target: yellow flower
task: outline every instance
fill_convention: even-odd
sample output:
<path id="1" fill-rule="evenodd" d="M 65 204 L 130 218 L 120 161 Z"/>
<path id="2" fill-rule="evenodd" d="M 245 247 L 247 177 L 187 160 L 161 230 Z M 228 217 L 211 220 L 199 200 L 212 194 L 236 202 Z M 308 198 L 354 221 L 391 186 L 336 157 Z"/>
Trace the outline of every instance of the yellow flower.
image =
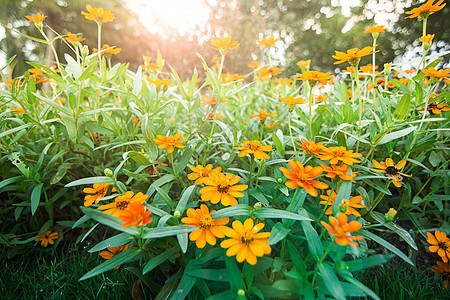
<path id="1" fill-rule="evenodd" d="M 55 241 L 58 237 L 58 233 L 56 232 L 52 232 L 50 229 L 43 234 L 38 236 L 35 240 L 35 241 L 39 241 L 41 242 L 41 246 L 47 247 L 49 243 L 50 244 L 54 244 L 54 239 Z"/>
<path id="2" fill-rule="evenodd" d="M 152 139 L 156 142 L 155 143 L 159 145 L 158 148 L 161 149 L 167 148 L 167 152 L 171 154 L 174 150 L 174 147 L 179 148 L 184 148 L 185 146 L 181 144 L 187 141 L 187 139 L 181 139 L 181 133 L 177 133 L 173 136 L 168 136 L 166 137 L 161 135 L 157 135 L 157 139 Z"/>
<path id="3" fill-rule="evenodd" d="M 355 48 L 347 50 L 347 53 L 339 51 L 335 51 L 335 55 L 331 56 L 338 61 L 333 64 L 339 64 L 347 61 L 349 62 L 351 66 L 356 66 L 358 65 L 361 58 L 361 57 L 378 52 L 379 50 L 376 51 L 374 50 L 377 45 L 373 46 L 368 46 L 360 50 L 359 48 Z"/>
<path id="4" fill-rule="evenodd" d="M 196 246 L 199 248 L 204 248 L 207 243 L 214 246 L 216 243 L 216 237 L 221 238 L 225 237 L 222 230 L 229 221 L 229 217 L 218 219 L 213 219 L 210 215 L 209 209 L 205 204 L 201 204 L 200 208 L 198 209 L 189 208 L 187 211 L 187 217 L 182 218 L 181 221 L 183 223 L 190 226 L 198 227 L 198 229 L 194 231 L 189 234 L 189 239 L 196 242 Z M 214 209 L 211 213 L 215 212 Z"/>
<path id="5" fill-rule="evenodd" d="M 428 34 L 425 36 L 423 36 L 420 38 L 420 42 L 421 40 L 424 44 L 427 43 L 431 43 L 435 35 L 433 34 Z"/>
<path id="6" fill-rule="evenodd" d="M 444 79 L 450 77 L 449 71 L 450 73 L 450 68 L 448 69 L 442 69 L 438 71 L 433 67 L 429 67 L 431 68 L 421 70 L 425 75 L 430 77 L 433 79 L 437 80 Z"/>
<path id="7" fill-rule="evenodd" d="M 108 260 L 115 256 L 116 255 L 126 250 L 130 247 L 130 243 L 127 244 L 115 247 L 107 248 L 107 250 L 101 251 L 99 254 L 100 256 L 106 260 Z M 117 270 L 120 266 L 118 266 L 113 269 Z"/>
<path id="8" fill-rule="evenodd" d="M 242 197 L 245 195 L 239 192 L 247 189 L 249 185 L 235 185 L 240 181 L 240 177 L 236 175 L 228 174 L 223 174 L 221 173 L 216 176 L 214 175 L 210 175 L 211 179 L 204 183 L 208 186 L 202 188 L 200 191 L 202 201 L 211 201 L 212 204 L 216 204 L 220 202 L 225 206 L 233 206 L 238 204 L 238 203 L 235 197 Z"/>
<path id="9" fill-rule="evenodd" d="M 258 120 L 263 121 L 267 118 L 276 116 L 276 113 L 268 113 L 262 109 L 260 109 L 259 112 L 259 114 L 254 114 L 252 113 L 250 114 L 251 118 L 258 118 Z"/>
<path id="10" fill-rule="evenodd" d="M 441 232 L 437 229 L 434 234 L 427 232 L 428 237 L 427 242 L 432 246 L 429 246 L 429 250 L 432 252 L 437 252 L 437 253 L 442 259 L 445 263 L 447 263 L 450 257 L 450 240 L 445 233 L 446 232 Z"/>
<path id="11" fill-rule="evenodd" d="M 269 68 L 262 68 L 258 70 L 259 76 L 260 74 L 261 79 L 265 81 L 270 79 L 282 73 L 285 68 L 280 69 L 276 66 Z"/>
<path id="12" fill-rule="evenodd" d="M 410 14 L 412 16 L 408 16 L 405 18 L 415 18 L 415 17 L 424 19 L 428 18 L 428 16 L 442 9 L 446 4 L 445 2 L 442 6 L 443 0 L 441 0 L 434 4 L 433 5 L 434 0 L 429 0 L 424 4 L 418 7 L 406 12 L 406 14 Z"/>
<path id="13" fill-rule="evenodd" d="M 222 170 L 222 169 L 223 168 L 219 167 L 213 169 L 213 164 L 209 164 L 204 167 L 202 165 L 198 165 L 195 167 L 190 167 L 190 169 L 194 172 L 187 175 L 188 179 L 192 180 L 196 180 L 195 183 L 197 185 L 201 185 L 199 184 L 206 183 L 210 178 L 210 174 L 215 175 L 213 176 L 218 176 Z"/>
<path id="14" fill-rule="evenodd" d="M 92 195 L 86 195 L 84 199 L 85 201 L 83 206 L 87 207 L 91 206 L 94 202 L 95 200 L 95 204 L 99 203 L 98 199 L 104 197 L 106 194 L 107 189 L 111 182 L 109 183 L 95 183 L 93 184 L 93 188 L 85 188 L 84 187 L 83 192 L 89 194 L 94 194 Z M 117 190 L 114 188 L 112 188 L 111 192 L 115 192 Z"/>
<path id="15" fill-rule="evenodd" d="M 227 36 L 226 38 L 222 39 L 212 39 L 211 43 L 213 47 L 211 47 L 215 50 L 217 50 L 224 54 L 225 53 L 229 50 L 237 47 L 240 45 L 237 41 L 231 42 L 231 36 Z"/>
<path id="16" fill-rule="evenodd" d="M 271 145 L 267 145 L 263 146 L 262 145 L 259 141 L 255 140 L 250 141 L 246 140 L 243 140 L 243 144 L 233 148 L 241 151 L 242 150 L 238 155 L 238 157 L 243 157 L 247 155 L 248 154 L 253 154 L 255 158 L 260 159 L 270 159 L 270 156 L 264 152 L 274 151 Z"/>
<path id="17" fill-rule="evenodd" d="M 30 22 L 34 22 L 35 24 L 42 23 L 42 21 L 46 18 L 48 17 L 42 14 L 38 13 L 32 16 L 27 15 L 26 17 L 29 21 Z"/>
<path id="18" fill-rule="evenodd" d="M 351 233 L 357 231 L 361 228 L 361 224 L 357 221 L 351 221 L 349 224 L 347 215 L 343 213 L 339 213 L 337 220 L 332 216 L 329 217 L 329 221 L 331 225 L 328 224 L 321 220 L 321 224 L 328 230 L 330 234 L 336 236 L 336 243 L 342 246 L 349 245 L 360 246 L 355 242 L 350 240 L 358 240 L 364 238 L 361 236 L 355 236 L 347 235 L 347 233 Z"/>
<path id="19" fill-rule="evenodd" d="M 285 183 L 286 187 L 293 188 L 301 187 L 305 189 L 308 194 L 315 197 L 319 194 L 315 188 L 321 189 L 325 189 L 329 187 L 327 184 L 319 181 L 313 180 L 316 177 L 322 174 L 323 170 L 320 166 L 314 167 L 308 166 L 304 167 L 302 163 L 297 161 L 289 161 L 288 164 L 292 170 L 282 167 L 279 168 L 282 173 L 290 180 Z"/>
<path id="20" fill-rule="evenodd" d="M 368 29 L 363 33 L 371 33 L 373 38 L 375 39 L 378 38 L 379 34 L 380 33 L 385 32 L 386 28 L 385 26 L 380 25 L 377 25 L 373 26 L 369 26 Z"/>
<path id="21" fill-rule="evenodd" d="M 74 34 L 69 31 L 67 34 L 67 37 L 64 37 L 64 41 L 65 40 L 70 43 L 76 45 L 80 42 L 85 40 L 85 38 L 80 37 L 75 34 Z"/>
<path id="22" fill-rule="evenodd" d="M 347 214 L 345 215 L 350 215 L 361 216 L 360 213 L 354 208 L 363 208 L 366 206 L 359 203 L 363 200 L 362 195 L 358 195 L 348 200 L 346 199 L 342 199 L 340 205 L 340 212 Z M 329 215 L 332 214 L 332 207 L 334 203 L 335 199 L 337 195 L 335 192 L 331 192 L 331 190 L 327 190 L 327 195 L 322 195 L 318 196 L 323 200 L 319 204 L 327 205 L 329 206 L 325 213 L 325 214 Z"/>
<path id="23" fill-rule="evenodd" d="M 308 102 L 301 97 L 295 98 L 292 96 L 287 96 L 286 98 L 279 96 L 280 101 L 284 102 L 290 105 L 304 104 Z"/>
<path id="24" fill-rule="evenodd" d="M 116 197 L 114 202 L 108 204 L 102 205 L 97 208 L 100 210 L 104 210 L 105 213 L 111 214 L 114 216 L 119 217 L 124 211 L 128 209 L 128 206 L 132 203 L 136 203 L 143 204 L 148 197 L 148 195 L 141 192 L 135 194 L 131 191 L 128 191 L 124 194 Z"/>
<path id="25" fill-rule="evenodd" d="M 86 8 L 88 11 L 88 13 L 84 12 L 85 11 L 80 12 L 85 16 L 85 18 L 89 20 L 93 20 L 99 24 L 105 23 L 108 22 L 113 21 L 115 17 L 109 10 L 105 10 L 105 11 L 101 8 L 93 8 L 88 4 L 87 3 Z"/>
<path id="26" fill-rule="evenodd" d="M 363 155 L 359 153 L 353 153 L 353 150 L 346 150 L 346 148 L 341 146 L 342 147 L 332 147 L 328 148 L 324 147 L 323 148 L 319 153 L 318 158 L 322 160 L 330 160 L 329 164 L 338 164 L 340 160 L 341 161 L 345 164 L 349 165 L 353 165 L 353 163 L 359 163 L 361 162 L 355 159 L 356 157 L 360 157 Z"/>
<path id="27" fill-rule="evenodd" d="M 247 66 L 247 67 L 252 68 L 258 68 L 262 65 L 257 61 L 254 60 L 250 62 Z"/>
<path id="28" fill-rule="evenodd" d="M 275 40 L 274 36 L 272 36 L 268 39 L 262 39 L 258 41 L 257 42 L 257 46 L 263 48 L 269 48 L 275 45 L 278 40 L 280 40 L 280 38 L 276 38 Z"/>
<path id="29" fill-rule="evenodd" d="M 120 52 L 121 50 L 121 48 L 117 48 L 114 46 L 109 46 L 108 44 L 104 44 L 100 50 L 100 54 L 116 54 Z M 98 49 L 97 48 L 93 48 L 93 52 L 97 52 Z"/>
<path id="30" fill-rule="evenodd" d="M 428 112 L 432 115 L 436 115 L 440 114 L 444 111 L 450 111 L 450 107 L 446 107 L 447 103 L 446 105 L 445 100 L 441 101 L 442 102 L 437 103 L 434 101 L 428 104 L 427 108 L 426 108 Z M 421 111 L 425 110 L 422 107 Z"/>
<path id="31" fill-rule="evenodd" d="M 315 86 L 317 82 L 319 82 L 325 85 L 327 84 L 327 80 L 332 78 L 334 76 L 330 74 L 332 73 L 324 73 L 317 71 L 306 71 L 302 74 L 298 73 L 295 74 L 299 76 L 298 78 L 294 78 L 294 80 L 301 80 L 305 82 L 308 81 L 309 85 L 311 86 Z"/>
<path id="32" fill-rule="evenodd" d="M 403 160 L 399 161 L 394 167 L 394 163 L 391 158 L 387 158 L 385 162 L 378 163 L 376 160 L 372 160 L 373 165 L 374 163 L 375 168 L 371 168 L 371 166 L 369 169 L 374 172 L 379 172 L 386 173 L 386 176 L 392 179 L 393 183 L 396 187 L 401 187 L 402 183 L 402 175 L 410 177 L 411 176 L 400 172 L 400 171 L 405 165 L 407 160 Z"/>
<path id="33" fill-rule="evenodd" d="M 237 220 L 233 221 L 232 228 L 227 227 L 223 228 L 223 233 L 230 238 L 221 242 L 220 246 L 223 248 L 228 248 L 226 255 L 228 256 L 232 256 L 236 255 L 236 260 L 242 263 L 245 259 L 250 265 L 255 265 L 257 261 L 257 257 L 261 257 L 271 253 L 271 248 L 268 243 L 268 239 L 270 235 L 270 232 L 265 232 L 257 233 L 264 227 L 264 223 L 254 224 L 253 220 L 250 218 L 245 220 L 244 224 Z"/>
<path id="34" fill-rule="evenodd" d="M 301 60 L 296 63 L 299 67 L 303 67 L 307 69 L 309 68 L 311 63 L 311 59 L 307 59 L 309 60 Z"/>
<path id="35" fill-rule="evenodd" d="M 207 120 L 213 120 L 226 118 L 225 116 L 221 115 L 221 112 L 215 114 L 213 113 L 209 113 L 206 119 Z"/>
<path id="36" fill-rule="evenodd" d="M 147 80 L 152 83 L 156 85 L 157 87 L 161 87 L 166 88 L 168 87 L 170 83 L 170 79 L 160 80 L 161 79 L 156 79 L 154 80 L 148 77 L 147 76 Z"/>
<path id="37" fill-rule="evenodd" d="M 25 113 L 25 109 L 21 107 L 19 107 L 9 106 L 10 109 L 12 113 L 17 114 L 21 114 Z"/>

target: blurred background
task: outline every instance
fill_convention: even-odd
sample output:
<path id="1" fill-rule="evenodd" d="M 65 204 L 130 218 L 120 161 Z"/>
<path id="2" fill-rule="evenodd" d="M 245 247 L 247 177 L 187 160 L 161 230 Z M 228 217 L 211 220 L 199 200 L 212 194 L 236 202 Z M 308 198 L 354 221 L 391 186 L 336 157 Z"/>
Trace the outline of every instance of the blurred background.
<path id="1" fill-rule="evenodd" d="M 134 71 L 143 62 L 143 55 L 150 56 L 154 62 L 159 49 L 166 64 L 163 70 L 168 71 L 168 64 L 172 65 L 184 79 L 193 71 L 194 67 L 201 68 L 200 60 L 193 52 L 198 51 L 210 62 L 219 53 L 211 49 L 210 42 L 211 38 L 221 38 L 231 35 L 233 41 L 241 42 L 239 48 L 231 50 L 227 55 L 224 72 L 246 74 L 251 70 L 246 65 L 253 60 L 263 60 L 262 50 L 255 45 L 257 40 L 274 36 L 280 39 L 270 51 L 276 62 L 287 68 L 283 75 L 287 77 L 299 71 L 296 61 L 311 59 L 311 69 L 336 72 L 333 56 L 335 50 L 343 51 L 356 47 L 361 48 L 372 45 L 372 36 L 364 32 L 368 26 L 385 25 L 388 29 L 377 39 L 380 51 L 376 61 L 381 71 L 385 62 L 396 62 L 418 56 L 421 50 L 422 22 L 415 19 L 406 19 L 404 12 L 425 1 L 397 0 L 177 0 L 0 0 L 0 62 L 1 68 L 7 59 L 17 53 L 17 58 L 9 72 L 10 77 L 20 76 L 29 66 L 28 61 L 54 65 L 52 52 L 43 45 L 23 37 L 19 33 L 41 38 L 39 31 L 24 17 L 40 12 L 47 16 L 44 23 L 60 34 L 81 33 L 86 40 L 81 43 L 88 45 L 90 50 L 97 47 L 97 27 L 95 22 L 85 19 L 81 12 L 86 11 L 86 4 L 112 12 L 116 17 L 114 21 L 103 24 L 102 44 L 108 44 L 122 49 L 120 53 L 113 55 L 112 62 L 127 62 Z M 442 52 L 450 49 L 450 4 L 443 10 L 429 17 L 427 33 L 435 34 L 431 52 Z M 64 62 L 63 53 L 75 54 L 61 40 L 54 43 L 61 61 Z M 56 36 L 48 27 L 43 27 L 49 37 Z M 440 65 L 448 65 L 448 54 Z M 371 62 L 369 57 L 361 65 Z"/>

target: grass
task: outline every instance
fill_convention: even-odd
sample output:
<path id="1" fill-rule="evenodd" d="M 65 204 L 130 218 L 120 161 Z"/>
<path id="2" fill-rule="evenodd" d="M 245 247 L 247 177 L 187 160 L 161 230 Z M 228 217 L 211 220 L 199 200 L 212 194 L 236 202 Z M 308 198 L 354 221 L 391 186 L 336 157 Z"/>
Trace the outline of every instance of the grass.
<path id="1" fill-rule="evenodd" d="M 26 246 L 26 249 L 20 249 L 14 257 L 7 258 L 9 248 L 0 248 L 0 255 L 3 259 L 3 265 L 0 271 L 0 293 L 4 299 L 112 299 L 131 299 L 131 289 L 137 277 L 125 269 L 113 270 L 96 277 L 80 282 L 79 278 L 104 260 L 96 254 L 91 254 L 84 250 L 79 250 L 75 247 L 69 250 L 65 254 L 54 255 L 51 249 L 44 249 L 39 246 L 34 247 Z"/>
<path id="2" fill-rule="evenodd" d="M 450 290 L 442 290 L 442 278 L 429 269 L 420 269 L 412 266 L 399 259 L 394 259 L 394 261 L 388 263 L 383 266 L 374 267 L 364 271 L 359 279 L 382 299 L 393 299 L 397 300 L 406 299 L 450 299 Z"/>

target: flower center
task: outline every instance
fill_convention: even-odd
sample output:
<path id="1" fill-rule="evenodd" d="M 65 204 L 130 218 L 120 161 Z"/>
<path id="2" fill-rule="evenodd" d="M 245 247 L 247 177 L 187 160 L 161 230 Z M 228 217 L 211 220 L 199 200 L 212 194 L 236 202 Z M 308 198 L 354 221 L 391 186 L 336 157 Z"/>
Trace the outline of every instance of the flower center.
<path id="1" fill-rule="evenodd" d="M 173 146 L 176 142 L 175 138 L 170 136 L 166 138 L 166 143 Z"/>
<path id="2" fill-rule="evenodd" d="M 394 167 L 392 166 L 390 166 L 386 168 L 386 174 L 391 175 L 398 175 L 398 171 L 400 170 L 398 170 Z"/>
<path id="3" fill-rule="evenodd" d="M 120 210 L 125 210 L 128 206 L 129 202 L 126 200 L 122 201 L 118 201 L 116 204 L 116 208 Z"/>
<path id="4" fill-rule="evenodd" d="M 97 190 L 96 195 L 100 195 L 102 196 L 106 194 L 107 187 L 103 187 L 105 186 L 101 187 L 101 188 Z"/>
<path id="5" fill-rule="evenodd" d="M 209 229 L 213 224 L 213 220 L 211 216 L 209 215 L 203 215 L 200 219 L 200 220 L 199 224 L 201 228 L 205 229 Z"/>
<path id="6" fill-rule="evenodd" d="M 438 244 L 439 248 L 443 249 L 444 251 L 448 249 L 448 245 L 444 242 L 439 242 Z"/>
<path id="7" fill-rule="evenodd" d="M 335 149 L 331 152 L 333 153 L 335 157 L 343 157 L 345 154 L 345 150 L 338 148 L 336 149 Z"/>
<path id="8" fill-rule="evenodd" d="M 220 181 L 222 182 L 218 183 L 217 188 L 218 192 L 224 194 L 226 194 L 228 191 L 230 186 L 228 182 L 229 181 Z"/>
<path id="9" fill-rule="evenodd" d="M 308 173 L 305 173 L 300 171 L 300 172 L 297 173 L 298 180 L 303 181 L 305 182 L 310 180 L 310 177 Z"/>
<path id="10" fill-rule="evenodd" d="M 245 232 L 241 237 L 240 239 L 242 244 L 247 245 L 248 245 L 252 242 L 253 242 L 254 238 L 253 240 L 253 233 L 251 232 Z"/>
<path id="11" fill-rule="evenodd" d="M 260 143 L 256 141 L 252 141 L 251 143 L 250 141 L 249 147 L 251 150 L 256 151 L 260 148 Z"/>

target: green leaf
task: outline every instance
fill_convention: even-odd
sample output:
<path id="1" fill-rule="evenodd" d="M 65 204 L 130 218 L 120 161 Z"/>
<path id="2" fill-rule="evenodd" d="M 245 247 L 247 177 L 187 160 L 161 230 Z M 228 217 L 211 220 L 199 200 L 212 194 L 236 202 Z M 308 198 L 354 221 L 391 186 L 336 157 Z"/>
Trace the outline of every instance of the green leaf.
<path id="1" fill-rule="evenodd" d="M 385 194 L 391 196 L 392 194 L 386 186 L 377 182 L 376 182 L 369 180 L 363 180 L 365 179 L 361 180 L 368 185 Z"/>
<path id="2" fill-rule="evenodd" d="M 304 231 L 311 254 L 317 262 L 321 257 L 322 257 L 324 253 L 323 246 L 320 239 L 318 234 L 314 228 L 312 226 L 310 221 L 301 221 L 301 224 Z"/>
<path id="3" fill-rule="evenodd" d="M 229 275 L 227 270 L 225 269 L 200 269 L 196 270 L 193 270 L 186 272 L 187 275 L 212 281 L 227 282 L 229 281 Z"/>
<path id="4" fill-rule="evenodd" d="M 115 133 L 111 130 L 105 127 L 101 126 L 100 125 L 86 122 L 84 123 L 83 123 L 86 127 L 94 132 L 106 135 L 115 135 Z"/>
<path id="5" fill-rule="evenodd" d="M 183 214 L 186 207 L 187 202 L 192 198 L 192 195 L 195 189 L 196 185 L 191 185 L 183 191 L 179 201 L 176 208 L 175 207 L 175 211 L 179 211 L 181 215 Z"/>
<path id="6" fill-rule="evenodd" d="M 98 66 L 98 62 L 93 62 L 86 68 L 78 79 L 81 83 L 82 82 L 90 77 L 94 71 L 96 71 Z"/>
<path id="7" fill-rule="evenodd" d="M 309 218 L 301 215 L 286 211 L 272 208 L 262 208 L 259 210 L 255 210 L 252 215 L 258 218 L 284 218 L 296 220 L 309 221 L 313 221 Z"/>
<path id="8" fill-rule="evenodd" d="M 23 130 L 21 129 L 26 129 L 31 126 L 33 125 L 31 124 L 23 124 L 25 125 L 21 125 L 8 130 L 1 133 L 0 134 L 0 138 L 2 138 L 6 136 L 17 132 Z"/>
<path id="9" fill-rule="evenodd" d="M 188 237 L 188 233 L 184 233 L 180 234 L 177 234 L 177 239 L 181 249 L 183 253 L 186 253 L 188 246 L 189 239 Z"/>
<path id="10" fill-rule="evenodd" d="M 393 117 L 397 120 L 404 120 L 408 114 L 411 103 L 411 94 L 408 93 L 408 94 L 403 95 L 403 96 L 397 106 L 397 107 L 393 113 Z"/>
<path id="11" fill-rule="evenodd" d="M 332 211 L 335 216 L 339 213 L 340 206 L 342 199 L 350 199 L 351 196 L 352 182 L 351 180 L 347 181 L 342 181 L 335 199 L 334 203 L 332 207 Z M 352 171 L 351 167 L 349 167 L 346 173 L 351 175 Z"/>
<path id="12" fill-rule="evenodd" d="M 133 160 L 140 165 L 145 165 L 143 166 L 151 165 L 151 162 L 140 153 L 136 151 L 130 151 L 123 153 L 123 158 L 129 157 Z"/>
<path id="13" fill-rule="evenodd" d="M 89 217 L 94 220 L 98 222 L 108 226 L 114 229 L 134 235 L 135 235 L 139 234 L 137 228 L 133 226 L 133 227 L 126 228 L 122 227 L 123 222 L 120 221 L 117 217 L 110 214 L 105 213 L 99 210 L 87 207 L 80 207 L 83 212 Z"/>
<path id="14" fill-rule="evenodd" d="M 192 156 L 194 149 L 190 147 L 186 148 L 185 148 L 182 156 L 179 162 L 175 164 L 175 172 L 178 174 L 182 172 L 185 168 L 189 161 Z"/>
<path id="15" fill-rule="evenodd" d="M 343 288 L 337 276 L 334 271 L 328 264 L 318 263 L 319 271 L 319 272 L 322 277 L 324 281 L 325 285 L 329 291 L 336 299 L 340 299 L 345 300 L 345 293 Z"/>
<path id="16" fill-rule="evenodd" d="M 97 177 L 92 177 L 80 179 L 72 182 L 65 185 L 65 187 L 71 187 L 80 185 L 84 185 L 98 183 L 106 183 L 113 182 L 113 179 L 109 177 L 105 176 L 99 176 Z"/>
<path id="17" fill-rule="evenodd" d="M 70 163 L 62 163 L 58 168 L 56 172 L 52 177 L 50 183 L 52 185 L 57 183 L 64 177 L 67 172 L 68 169 L 72 167 L 72 164 Z"/>
<path id="18" fill-rule="evenodd" d="M 163 185 L 176 179 L 177 178 L 173 175 L 171 174 L 167 174 L 157 180 L 151 184 L 146 193 L 147 194 L 150 196 L 156 191 L 156 187 L 159 187 Z"/>
<path id="19" fill-rule="evenodd" d="M 121 265 L 138 259 L 141 253 L 139 248 L 135 247 L 131 247 L 126 250 L 114 256 L 100 265 L 96 267 L 92 270 L 85 274 L 79 281 L 81 281 L 92 277 L 115 268 L 116 267 Z"/>
<path id="20" fill-rule="evenodd" d="M 178 74 L 174 68 L 170 65 L 169 66 L 170 70 L 171 68 L 172 73 L 172 77 L 177 85 L 179 91 L 184 99 L 187 100 L 189 99 L 188 95 L 187 95 L 182 82 Z"/>
<path id="21" fill-rule="evenodd" d="M 43 183 L 39 183 L 34 187 L 32 192 L 31 195 L 31 214 L 34 215 L 39 205 L 41 195 L 41 191 L 43 186 Z"/>
<path id="22" fill-rule="evenodd" d="M 157 194 L 159 194 L 165 203 L 170 207 L 172 211 L 175 209 L 175 206 L 172 199 L 170 197 L 164 190 L 158 187 L 155 187 Z"/>
<path id="23" fill-rule="evenodd" d="M 150 259 L 144 267 L 141 274 L 145 274 L 151 271 L 158 266 L 164 262 L 168 259 L 174 257 L 179 251 L 180 250 L 178 246 L 169 249 L 165 251 L 161 254 Z"/>
<path id="24" fill-rule="evenodd" d="M 367 295 L 376 300 L 380 300 L 380 298 L 371 290 L 360 282 L 353 278 L 351 274 L 347 272 L 345 272 L 341 274 L 343 277 L 345 279 L 353 285 L 359 289 L 360 289 Z"/>
<path id="25" fill-rule="evenodd" d="M 231 287 L 232 290 L 237 292 L 240 289 L 245 289 L 246 288 L 241 272 L 237 266 L 235 257 L 231 257 L 225 256 L 225 260 L 226 268 L 228 271 L 229 275 L 229 279 Z"/>
<path id="26" fill-rule="evenodd" d="M 402 130 L 396 131 L 385 135 L 377 144 L 377 145 L 381 145 L 389 142 L 396 139 L 403 137 L 416 130 L 416 126 L 413 126 Z"/>
<path id="27" fill-rule="evenodd" d="M 366 230 L 361 230 L 359 233 L 366 238 L 370 239 L 379 244 L 385 248 L 389 250 L 395 254 L 406 262 L 414 266 L 414 263 L 402 252 L 397 248 L 385 240 L 370 232 Z"/>
<path id="28" fill-rule="evenodd" d="M 272 228 L 269 238 L 268 243 L 269 245 L 273 245 L 284 239 L 288 235 L 291 230 L 292 229 L 285 228 L 282 223 L 278 222 Z"/>
<path id="29" fill-rule="evenodd" d="M 98 243 L 92 248 L 87 252 L 92 253 L 108 248 L 120 246 L 128 243 L 133 240 L 133 236 L 127 233 L 121 233 L 116 235 Z"/>
<path id="30" fill-rule="evenodd" d="M 378 265 L 386 263 L 389 259 L 393 258 L 395 256 L 392 254 L 378 254 L 372 256 L 360 259 L 344 262 L 344 263 L 347 267 L 349 272 L 353 272 L 358 271 L 372 267 Z"/>
<path id="31" fill-rule="evenodd" d="M 392 222 L 390 222 L 386 223 L 385 220 L 384 215 L 378 212 L 371 212 L 371 216 L 381 224 L 388 228 L 397 234 L 410 245 L 413 249 L 418 250 L 417 246 L 414 240 L 408 232 L 404 229 L 396 224 Z"/>
<path id="32" fill-rule="evenodd" d="M 158 238 L 177 235 L 178 234 L 188 233 L 196 230 L 199 228 L 195 227 L 186 225 L 179 225 L 175 226 L 162 227 L 147 229 L 149 228 L 144 228 L 144 232 L 142 237 L 146 239 L 154 238 Z"/>
<path id="33" fill-rule="evenodd" d="M 6 186 L 13 183 L 20 181 L 25 179 L 26 178 L 22 175 L 14 177 L 11 178 L 8 178 L 0 182 L 0 189 L 1 189 Z"/>
<path id="34" fill-rule="evenodd" d="M 300 255 L 299 250 L 295 248 L 295 247 L 292 243 L 288 241 L 288 247 L 289 253 L 291 257 L 292 261 L 297 272 L 298 272 L 304 276 L 306 275 L 306 265 L 304 261 Z"/>
<path id="35" fill-rule="evenodd" d="M 250 216 L 251 214 L 251 207 L 245 204 L 239 204 L 234 206 L 233 206 L 222 209 L 211 214 L 209 215 L 215 219 L 217 219 L 226 217 L 241 216 Z"/>
<path id="36" fill-rule="evenodd" d="M 138 96 L 142 88 L 143 78 L 143 74 L 141 66 L 139 66 L 134 77 L 132 93 L 133 95 Z"/>

